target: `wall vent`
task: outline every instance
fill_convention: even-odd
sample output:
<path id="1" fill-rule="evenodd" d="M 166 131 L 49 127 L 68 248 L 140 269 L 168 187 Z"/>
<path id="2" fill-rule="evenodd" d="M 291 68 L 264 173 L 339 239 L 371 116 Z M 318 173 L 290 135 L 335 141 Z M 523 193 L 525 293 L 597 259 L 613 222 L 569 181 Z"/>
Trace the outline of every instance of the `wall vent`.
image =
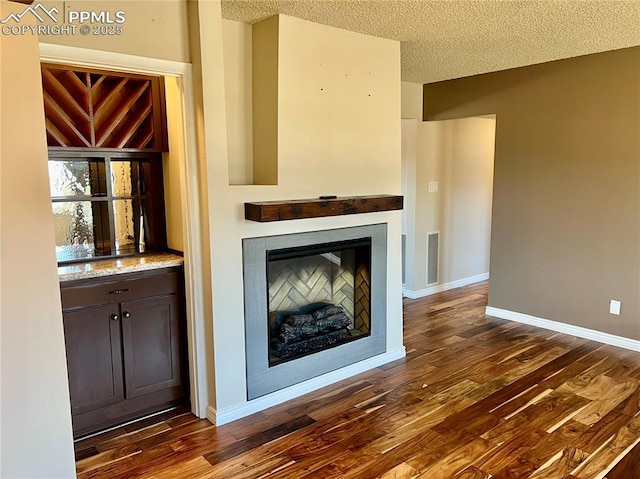
<path id="1" fill-rule="evenodd" d="M 432 232 L 427 235 L 427 285 L 432 285 L 438 283 L 439 263 L 439 232 Z"/>

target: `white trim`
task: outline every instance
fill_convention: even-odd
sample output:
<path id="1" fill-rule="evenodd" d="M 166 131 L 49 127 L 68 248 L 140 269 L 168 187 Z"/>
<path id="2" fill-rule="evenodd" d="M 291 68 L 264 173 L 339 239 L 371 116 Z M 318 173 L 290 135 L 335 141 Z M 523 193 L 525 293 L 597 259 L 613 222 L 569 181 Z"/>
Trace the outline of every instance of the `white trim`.
<path id="1" fill-rule="evenodd" d="M 218 427 L 225 424 L 295 398 L 382 365 L 406 357 L 406 349 L 402 348 L 373 357 L 303 382 L 269 394 L 244 403 L 218 410 L 211 406 L 207 407 L 207 419 Z"/>
<path id="2" fill-rule="evenodd" d="M 190 68 L 192 64 L 173 61 L 105 51 L 60 45 L 40 43 L 39 48 L 41 60 L 48 62 L 69 64 L 78 66 L 131 72 L 153 74 L 180 75 Z"/>
<path id="3" fill-rule="evenodd" d="M 178 77 L 182 91 L 183 139 L 182 149 L 184 153 L 181 163 L 180 185 L 182 190 L 185 257 L 185 285 L 191 403 L 193 413 L 199 417 L 204 417 L 206 413 L 207 395 L 206 354 L 204 308 L 204 294 L 202 286 L 202 268 L 199 260 L 201 249 L 201 231 L 199 205 L 198 160 L 196 147 L 195 126 L 195 111 L 193 97 L 192 64 L 125 54 L 43 43 L 39 43 L 41 61 L 53 63 L 62 63 L 95 68 Z"/>
<path id="4" fill-rule="evenodd" d="M 640 352 L 640 341 L 622 337 L 599 331 L 537 317 L 526 314 L 488 306 L 486 308 L 486 314 L 495 317 L 525 324 L 574 336 L 638 352 Z"/>
<path id="5" fill-rule="evenodd" d="M 403 286 L 403 296 L 412 299 L 417 299 L 438 293 L 484 281 L 489 279 L 489 273 L 484 273 L 482 274 L 443 284 L 431 286 L 422 290 L 414 291 L 408 290 Z"/>

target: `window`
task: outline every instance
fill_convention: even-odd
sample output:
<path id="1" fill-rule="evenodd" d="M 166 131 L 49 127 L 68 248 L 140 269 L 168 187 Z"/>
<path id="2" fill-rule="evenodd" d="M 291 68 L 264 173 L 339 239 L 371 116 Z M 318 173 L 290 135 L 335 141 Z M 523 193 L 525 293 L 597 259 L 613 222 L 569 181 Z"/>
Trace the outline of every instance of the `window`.
<path id="1" fill-rule="evenodd" d="M 145 252 L 167 248 L 162 187 L 162 162 L 160 154 L 50 151 L 49 160 L 49 172 L 55 230 L 57 260 L 61 262 Z"/>

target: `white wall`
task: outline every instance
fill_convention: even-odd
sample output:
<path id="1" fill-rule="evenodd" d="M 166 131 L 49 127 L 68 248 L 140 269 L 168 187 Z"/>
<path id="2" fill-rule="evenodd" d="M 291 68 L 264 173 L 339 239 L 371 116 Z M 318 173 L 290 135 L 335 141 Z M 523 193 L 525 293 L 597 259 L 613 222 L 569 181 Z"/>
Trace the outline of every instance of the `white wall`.
<path id="1" fill-rule="evenodd" d="M 0 102 L 1 106 L 0 129 L 0 313 L 1 411 L 0 476 L 8 478 L 75 478 L 75 470 L 61 308 L 56 265 L 53 219 L 50 200 L 43 102 L 37 36 L 3 35 L 0 39 Z M 0 15 L 3 19 L 11 12 L 22 12 L 24 5 L 0 2 Z"/>

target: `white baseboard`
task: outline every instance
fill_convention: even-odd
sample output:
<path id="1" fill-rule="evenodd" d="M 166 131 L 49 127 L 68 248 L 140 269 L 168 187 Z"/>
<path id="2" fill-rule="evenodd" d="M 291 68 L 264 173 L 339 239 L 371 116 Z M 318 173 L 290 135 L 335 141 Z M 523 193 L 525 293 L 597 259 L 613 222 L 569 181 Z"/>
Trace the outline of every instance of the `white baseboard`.
<path id="1" fill-rule="evenodd" d="M 416 299 L 457 288 L 484 281 L 489 279 L 489 273 L 484 273 L 482 274 L 447 283 L 435 285 L 421 290 L 415 291 L 408 290 L 403 286 L 403 296 L 412 299 Z"/>
<path id="2" fill-rule="evenodd" d="M 374 368 L 405 357 L 406 351 L 404 347 L 373 357 L 289 387 L 241 404 L 218 410 L 211 406 L 207 407 L 207 419 L 214 424 L 219 426 L 266 409 L 276 405 L 361 373 Z"/>
<path id="3" fill-rule="evenodd" d="M 486 314 L 492 316 L 562 333 L 630 350 L 640 352 L 640 341 L 622 337 L 603 332 L 537 317 L 517 312 L 486 306 Z"/>

